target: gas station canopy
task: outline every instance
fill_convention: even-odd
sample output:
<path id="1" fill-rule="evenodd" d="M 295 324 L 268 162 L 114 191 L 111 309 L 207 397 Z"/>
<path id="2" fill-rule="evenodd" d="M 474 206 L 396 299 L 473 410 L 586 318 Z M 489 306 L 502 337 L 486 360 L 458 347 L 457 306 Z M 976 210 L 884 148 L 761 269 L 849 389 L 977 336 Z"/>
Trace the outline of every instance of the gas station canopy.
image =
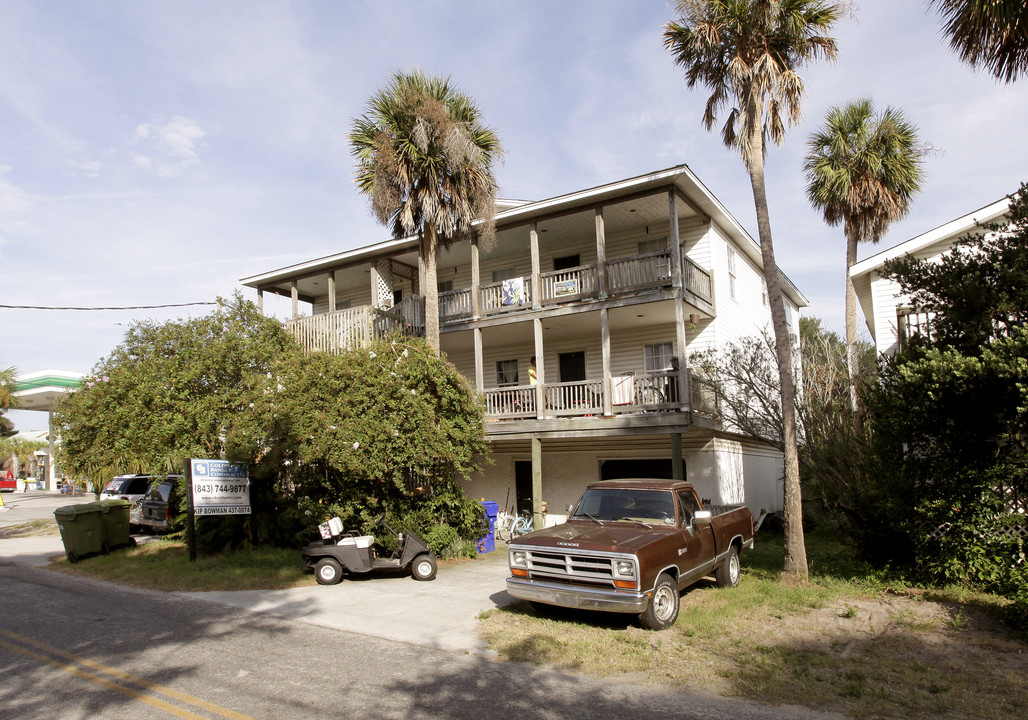
<path id="1" fill-rule="evenodd" d="M 17 410 L 52 411 L 55 407 L 57 399 L 64 394 L 75 391 L 81 386 L 84 375 L 80 373 L 50 370 L 22 375 L 18 377 L 15 383 L 16 389 L 14 393 L 18 403 Z"/>

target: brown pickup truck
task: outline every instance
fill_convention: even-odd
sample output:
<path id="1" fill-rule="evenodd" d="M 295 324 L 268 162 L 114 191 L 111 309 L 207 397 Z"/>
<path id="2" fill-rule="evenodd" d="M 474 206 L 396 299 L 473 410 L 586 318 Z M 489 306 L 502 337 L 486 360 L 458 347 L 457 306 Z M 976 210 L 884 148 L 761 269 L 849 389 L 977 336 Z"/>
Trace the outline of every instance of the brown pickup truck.
<path id="1" fill-rule="evenodd" d="M 679 612 L 680 590 L 711 573 L 720 587 L 737 586 L 740 573 L 739 553 L 753 547 L 753 518 L 746 505 L 704 508 L 690 483 L 652 479 L 608 480 L 590 484 L 564 524 L 533 532 L 511 540 L 507 551 L 511 575 L 506 581 L 509 595 L 535 603 L 613 612 L 637 614 L 641 627 L 659 631 L 673 625 Z"/>

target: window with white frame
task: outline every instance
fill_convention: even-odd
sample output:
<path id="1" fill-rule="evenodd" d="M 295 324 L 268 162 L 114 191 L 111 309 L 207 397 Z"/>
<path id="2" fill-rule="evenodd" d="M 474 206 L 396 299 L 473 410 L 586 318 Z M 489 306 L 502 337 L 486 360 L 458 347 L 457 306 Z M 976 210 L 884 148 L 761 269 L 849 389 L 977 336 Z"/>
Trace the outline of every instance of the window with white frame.
<path id="1" fill-rule="evenodd" d="M 727 245 L 727 263 L 729 282 L 729 295 L 734 301 L 737 297 L 736 292 L 736 254 L 734 249 L 731 245 Z"/>
<path id="2" fill-rule="evenodd" d="M 496 382 L 498 387 L 509 387 L 518 385 L 518 363 L 517 359 L 511 359 L 497 361 L 496 366 Z"/>
<path id="3" fill-rule="evenodd" d="M 653 239 L 649 239 L 638 242 L 638 253 L 641 255 L 663 252 L 667 251 L 668 247 L 668 243 L 666 238 L 657 238 Z"/>
<path id="4" fill-rule="evenodd" d="M 440 293 L 453 291 L 453 280 L 445 280 L 437 282 L 437 288 Z"/>
<path id="5" fill-rule="evenodd" d="M 644 369 L 646 373 L 661 372 L 672 368 L 673 346 L 672 342 L 662 343 L 648 344 L 644 346 Z"/>
<path id="6" fill-rule="evenodd" d="M 492 271 L 492 281 L 495 283 L 513 279 L 517 277 L 516 271 L 516 267 L 510 267 L 508 268 L 504 268 Z"/>

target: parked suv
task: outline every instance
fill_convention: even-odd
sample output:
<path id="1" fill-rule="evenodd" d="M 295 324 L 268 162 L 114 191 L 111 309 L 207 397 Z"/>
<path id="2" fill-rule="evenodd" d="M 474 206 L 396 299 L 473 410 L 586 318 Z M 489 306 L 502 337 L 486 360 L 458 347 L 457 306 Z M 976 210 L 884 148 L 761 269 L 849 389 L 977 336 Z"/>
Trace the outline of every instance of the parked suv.
<path id="1" fill-rule="evenodd" d="M 133 502 L 129 512 L 129 525 L 135 527 L 140 525 L 141 517 L 141 503 L 152 481 L 152 476 L 141 474 L 115 476 L 103 489 L 98 499 L 103 500 L 119 499 Z"/>
<path id="2" fill-rule="evenodd" d="M 152 483 L 141 504 L 141 515 L 140 524 L 153 531 L 166 532 L 176 529 L 175 516 L 178 510 L 179 498 L 182 488 L 182 476 L 171 475 L 164 479 Z"/>

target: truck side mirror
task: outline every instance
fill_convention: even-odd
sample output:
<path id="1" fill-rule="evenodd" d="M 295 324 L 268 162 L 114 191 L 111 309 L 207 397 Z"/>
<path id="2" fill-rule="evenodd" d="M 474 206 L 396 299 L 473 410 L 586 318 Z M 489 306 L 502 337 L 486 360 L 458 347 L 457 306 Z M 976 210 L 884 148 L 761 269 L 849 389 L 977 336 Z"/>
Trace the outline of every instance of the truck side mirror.
<path id="1" fill-rule="evenodd" d="M 565 508 L 566 514 L 571 515 L 574 509 L 574 505 L 568 504 Z"/>
<path id="2" fill-rule="evenodd" d="M 694 523 L 697 527 L 708 526 L 711 524 L 711 518 L 712 516 L 710 511 L 702 510 L 694 511 L 693 518 Z"/>

